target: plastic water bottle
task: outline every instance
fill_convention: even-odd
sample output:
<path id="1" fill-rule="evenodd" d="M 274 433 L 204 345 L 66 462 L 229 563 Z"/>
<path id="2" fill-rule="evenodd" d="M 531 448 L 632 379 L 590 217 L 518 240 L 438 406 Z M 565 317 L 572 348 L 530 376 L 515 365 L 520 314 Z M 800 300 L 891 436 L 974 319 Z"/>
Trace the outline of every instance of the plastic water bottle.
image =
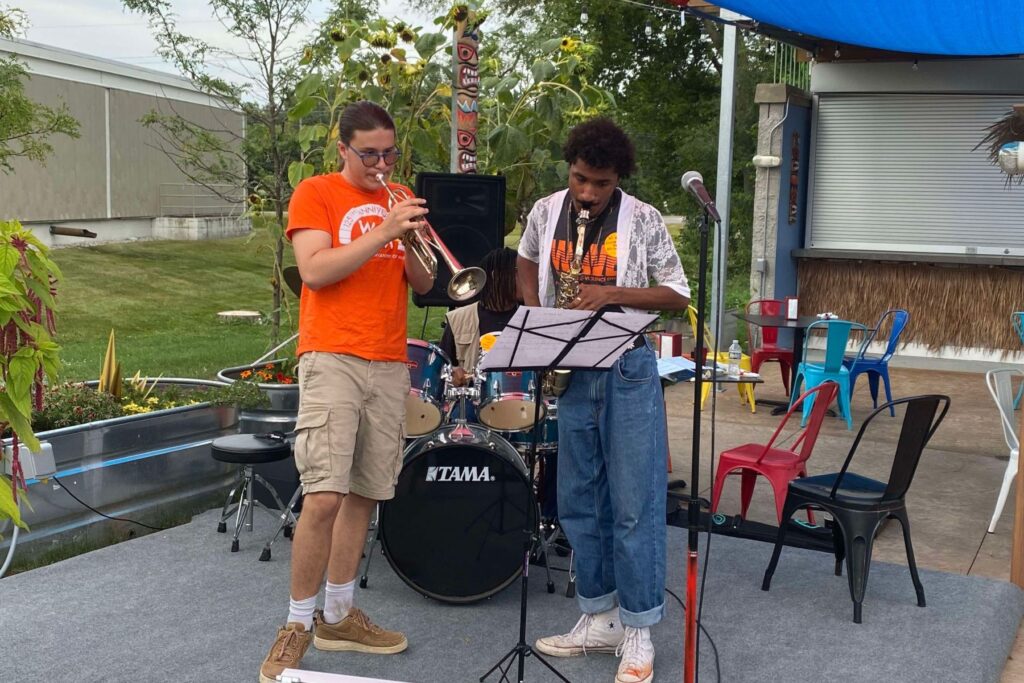
<path id="1" fill-rule="evenodd" d="M 728 363 L 727 376 L 731 379 L 738 379 L 740 375 L 740 364 L 742 353 L 738 340 L 734 339 L 728 350 Z"/>

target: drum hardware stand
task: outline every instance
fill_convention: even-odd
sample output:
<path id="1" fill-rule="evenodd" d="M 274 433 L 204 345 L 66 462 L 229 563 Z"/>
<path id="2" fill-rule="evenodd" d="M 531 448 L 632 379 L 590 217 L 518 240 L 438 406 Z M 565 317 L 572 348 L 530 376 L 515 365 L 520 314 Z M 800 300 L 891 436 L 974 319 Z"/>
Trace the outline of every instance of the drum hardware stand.
<path id="1" fill-rule="evenodd" d="M 511 370 L 529 369 L 549 371 L 561 366 L 563 361 L 572 349 L 583 342 L 600 321 L 620 331 L 599 338 L 596 334 L 587 341 L 600 341 L 622 338 L 622 343 L 604 356 L 597 358 L 592 367 L 596 369 L 609 359 L 613 362 L 622 352 L 627 344 L 654 320 L 654 316 L 648 316 L 647 322 L 637 331 L 603 319 L 604 309 L 581 320 L 575 311 L 545 311 L 544 315 L 550 314 L 564 316 L 564 321 L 537 325 L 533 330 L 528 327 L 531 308 L 520 308 L 522 318 L 517 327 L 518 312 L 507 325 L 495 348 L 490 351 L 489 357 L 495 357 L 497 348 L 511 347 L 510 357 L 506 368 L 497 367 L 481 368 L 492 370 L 502 369 Z M 570 682 L 526 642 L 526 622 L 529 568 L 529 558 L 533 544 L 537 542 L 537 530 L 526 529 L 524 533 L 524 539 L 519 628 L 519 641 L 498 662 L 479 679 L 481 683 L 497 670 L 501 672 L 501 681 L 508 681 L 513 659 L 518 663 L 518 683 L 524 682 L 525 657 L 533 656 L 565 683 Z M 546 367 L 527 368 L 525 364 L 517 366 L 515 362 L 516 354 L 527 329 L 530 334 L 526 345 L 556 343 L 562 348 Z M 530 481 L 534 481 L 539 429 L 534 429 L 528 465 Z M 567 327 L 582 323 L 577 331 L 563 338 L 551 333 L 552 328 Z M 539 397 L 535 404 L 534 426 L 538 425 L 543 398 Z"/>
<path id="2" fill-rule="evenodd" d="M 359 587 L 366 589 L 368 582 L 368 574 L 370 565 L 375 547 L 379 544 L 380 539 L 379 532 L 379 524 L 380 502 L 375 507 L 364 545 L 362 565 L 362 571 L 360 572 Z"/>
<path id="3" fill-rule="evenodd" d="M 266 544 L 263 549 L 259 558 L 260 561 L 269 561 L 271 558 L 271 547 L 281 534 L 283 533 L 286 538 L 292 538 L 297 521 L 297 518 L 293 511 L 294 506 L 298 501 L 302 493 L 302 488 L 299 484 L 286 506 L 281 511 L 278 516 L 281 522 L 275 534 Z"/>

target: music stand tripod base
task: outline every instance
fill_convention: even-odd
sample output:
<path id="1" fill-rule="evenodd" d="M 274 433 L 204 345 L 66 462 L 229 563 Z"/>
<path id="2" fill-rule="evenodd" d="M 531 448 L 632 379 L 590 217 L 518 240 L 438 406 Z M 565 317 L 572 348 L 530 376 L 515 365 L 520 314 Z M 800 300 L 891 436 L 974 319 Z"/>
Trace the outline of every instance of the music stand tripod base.
<path id="1" fill-rule="evenodd" d="M 500 681 L 508 681 L 508 673 L 514 661 L 518 661 L 518 682 L 523 683 L 525 658 L 533 656 L 563 682 L 570 682 L 525 641 L 526 625 L 526 611 L 529 575 L 529 560 L 531 552 L 538 539 L 537 535 L 533 530 L 525 529 L 521 583 L 521 594 L 519 640 L 495 665 L 478 679 L 482 683 L 493 673 L 500 670 L 501 674 Z M 530 480 L 533 481 L 539 430 L 534 427 L 527 466 Z M 535 403 L 534 425 L 540 421 L 540 408 L 543 402 L 539 396 Z M 507 661 L 507 666 L 502 667 Z"/>
<path id="2" fill-rule="evenodd" d="M 549 371 L 568 367 L 580 369 L 608 369 L 640 333 L 656 319 L 654 315 L 597 312 L 521 307 L 506 326 L 500 338 L 481 363 L 481 370 L 522 370 Z M 517 682 L 524 683 L 525 657 L 534 656 L 561 681 L 570 682 L 526 642 L 526 622 L 530 552 L 537 540 L 537 530 L 528 529 L 524 531 L 523 563 L 521 581 L 519 640 L 498 662 L 479 679 L 481 683 L 497 670 L 501 672 L 501 681 L 508 681 L 513 661 L 518 663 Z M 533 482 L 539 430 L 534 428 L 527 469 Z M 536 400 L 534 407 L 534 425 L 539 423 L 542 400 Z"/>

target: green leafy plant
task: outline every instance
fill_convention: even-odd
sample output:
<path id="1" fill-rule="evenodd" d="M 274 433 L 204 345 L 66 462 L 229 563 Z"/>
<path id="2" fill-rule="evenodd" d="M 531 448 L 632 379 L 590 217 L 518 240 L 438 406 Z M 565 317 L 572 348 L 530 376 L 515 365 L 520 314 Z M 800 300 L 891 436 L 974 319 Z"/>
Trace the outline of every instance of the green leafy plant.
<path id="1" fill-rule="evenodd" d="M 124 414 L 120 400 L 107 392 L 98 391 L 94 388 L 83 383 L 64 383 L 48 387 L 45 392 L 42 409 L 34 412 L 32 420 L 34 428 L 40 432 L 119 417 Z"/>
<path id="2" fill-rule="evenodd" d="M 34 433 L 31 420 L 33 409 L 42 409 L 44 378 L 55 381 L 59 365 L 59 347 L 53 340 L 56 284 L 61 276 L 59 269 L 49 257 L 47 248 L 17 221 L 0 221 L 0 378 L 4 382 L 0 394 L 0 427 L 9 428 L 13 434 L 10 478 L 0 475 L 0 518 L 9 518 L 24 529 L 17 503 L 18 490 L 27 491 L 19 459 L 19 444 L 23 443 L 33 450 L 39 450 L 39 442 Z"/>
<path id="3" fill-rule="evenodd" d="M 270 400 L 255 384 L 243 382 L 218 387 L 158 386 L 158 380 L 147 381 L 142 377 L 123 382 L 123 392 L 120 398 L 84 383 L 64 383 L 51 386 L 45 390 L 42 409 L 33 412 L 32 424 L 40 432 L 126 416 L 144 414 L 179 407 L 207 403 L 216 406 L 234 406 L 244 410 L 268 406 Z"/>
<path id="4" fill-rule="evenodd" d="M 296 87 L 289 118 L 302 124 L 298 137 L 302 157 L 289 165 L 288 178 L 293 187 L 309 175 L 337 170 L 338 119 L 345 106 L 361 99 L 373 100 L 386 108 L 396 121 L 396 143 L 402 153 L 395 171 L 396 180 L 407 181 L 417 172 L 449 169 L 452 94 L 451 73 L 452 34 L 448 32 L 420 32 L 400 22 L 375 19 L 368 21 L 338 21 L 329 28 L 330 40 L 319 40 L 308 47 L 303 61 L 309 71 Z M 479 60 L 480 91 L 478 102 L 477 156 L 479 173 L 506 175 L 506 235 L 525 214 L 536 198 L 564 182 L 568 168 L 561 160 L 560 146 L 566 127 L 612 110 L 616 103 L 610 91 L 594 86 L 589 79 L 593 47 L 572 36 L 560 36 L 538 46 L 528 71 L 518 70 L 493 47 L 487 47 Z M 458 4 L 437 22 L 448 30 L 459 20 L 478 27 L 486 17 L 473 5 Z"/>
<path id="5" fill-rule="evenodd" d="M 247 382 L 237 382 L 223 387 L 217 387 L 204 391 L 205 399 L 213 406 L 234 406 L 242 410 L 249 410 L 269 407 L 270 399 L 257 385 Z"/>
<path id="6" fill-rule="evenodd" d="M 107 347 L 100 373 L 99 380 L 99 390 L 110 394 L 116 398 L 120 398 L 122 392 L 123 384 L 121 376 L 121 366 L 116 357 L 115 331 L 111 329 Z"/>

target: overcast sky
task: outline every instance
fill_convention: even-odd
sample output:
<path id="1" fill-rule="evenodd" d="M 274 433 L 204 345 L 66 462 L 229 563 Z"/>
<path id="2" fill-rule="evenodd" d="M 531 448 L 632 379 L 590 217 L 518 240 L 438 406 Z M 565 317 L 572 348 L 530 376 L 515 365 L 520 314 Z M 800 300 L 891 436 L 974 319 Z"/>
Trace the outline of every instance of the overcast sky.
<path id="1" fill-rule="evenodd" d="M 25 11 L 30 23 L 26 36 L 28 40 L 149 68 L 175 71 L 154 53 L 156 44 L 143 17 L 125 10 L 120 0 L 4 0 L 3 4 L 19 7 Z M 212 44 L 229 49 L 223 29 L 217 20 L 212 18 L 208 0 L 171 0 L 177 16 L 179 29 Z M 415 25 L 433 28 L 432 16 L 409 9 L 409 3 L 404 0 L 380 0 L 382 16 L 399 18 Z M 327 14 L 328 0 L 311 0 L 308 32 Z"/>

